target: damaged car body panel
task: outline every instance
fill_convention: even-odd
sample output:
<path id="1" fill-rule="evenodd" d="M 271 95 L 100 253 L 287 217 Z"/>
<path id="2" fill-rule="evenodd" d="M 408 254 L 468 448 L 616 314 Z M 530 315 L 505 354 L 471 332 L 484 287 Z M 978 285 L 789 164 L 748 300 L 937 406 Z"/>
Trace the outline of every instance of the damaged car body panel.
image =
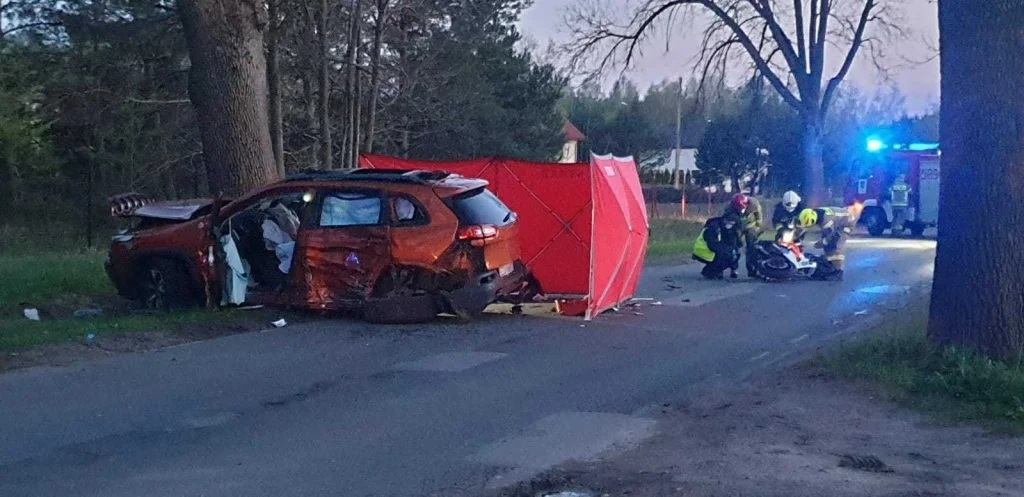
<path id="1" fill-rule="evenodd" d="M 471 317 L 495 300 L 512 300 L 530 293 L 527 283 L 531 280 L 519 255 L 515 215 L 486 188 L 487 182 L 432 171 L 362 171 L 309 173 L 266 187 L 225 205 L 209 200 L 167 203 L 142 201 L 135 195 L 110 200 L 113 214 L 135 219 L 137 224 L 114 239 L 106 267 L 120 294 L 152 304 L 184 299 L 186 305 L 206 301 L 213 304 L 260 304 L 322 310 L 362 309 L 366 319 L 383 322 L 409 322 L 429 319 L 441 311 Z"/>

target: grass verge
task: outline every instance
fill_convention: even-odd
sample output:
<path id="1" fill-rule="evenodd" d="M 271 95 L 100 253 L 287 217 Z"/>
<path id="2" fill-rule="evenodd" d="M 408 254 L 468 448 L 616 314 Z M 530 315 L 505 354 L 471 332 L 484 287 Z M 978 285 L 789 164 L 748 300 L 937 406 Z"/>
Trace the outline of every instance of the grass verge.
<path id="1" fill-rule="evenodd" d="M 994 360 L 969 350 L 953 347 L 943 347 L 930 342 L 925 335 L 926 319 L 921 317 L 907 325 L 881 330 L 877 333 L 842 346 L 817 358 L 813 363 L 828 373 L 844 378 L 868 380 L 882 385 L 894 400 L 946 420 L 956 422 L 976 422 L 998 431 L 1024 435 L 1024 360 L 1008 361 Z"/>
<path id="2" fill-rule="evenodd" d="M 195 310 L 186 312 L 159 314 L 136 314 L 84 319 L 47 319 L 35 322 L 24 319 L 0 320 L 0 352 L 18 352 L 42 346 L 77 341 L 87 342 L 98 337 L 127 335 L 133 333 L 159 331 L 174 332 L 182 329 L 208 325 L 227 324 L 237 314 L 230 312 L 216 312 L 205 310 Z"/>
<path id="3" fill-rule="evenodd" d="M 652 219 L 650 223 L 650 232 L 647 255 L 652 258 L 671 257 L 682 257 L 684 261 L 689 261 L 691 255 L 694 242 L 699 235 L 703 226 L 703 222 L 683 219 Z"/>
<path id="4" fill-rule="evenodd" d="M 234 329 L 233 325 L 262 318 L 262 314 L 240 311 L 211 311 L 200 309 L 186 312 L 153 314 L 128 312 L 106 276 L 103 266 L 104 254 L 94 251 L 62 253 L 42 253 L 28 256 L 26 252 L 0 256 L 0 353 L 16 353 L 48 345 L 77 341 L 85 343 L 102 338 L 145 332 L 168 332 L 200 338 L 218 336 Z M 104 315 L 94 318 L 74 318 L 72 313 L 81 308 L 100 308 Z M 22 313 L 23 305 L 40 309 L 43 315 L 41 321 L 29 321 Z"/>
<path id="5" fill-rule="evenodd" d="M 96 297 L 109 297 L 114 295 L 114 291 L 105 273 L 103 266 L 104 255 L 98 252 L 84 252 L 80 253 L 9 256 L 0 256 L 0 309 L 19 305 L 24 302 L 38 305 L 69 295 Z"/>

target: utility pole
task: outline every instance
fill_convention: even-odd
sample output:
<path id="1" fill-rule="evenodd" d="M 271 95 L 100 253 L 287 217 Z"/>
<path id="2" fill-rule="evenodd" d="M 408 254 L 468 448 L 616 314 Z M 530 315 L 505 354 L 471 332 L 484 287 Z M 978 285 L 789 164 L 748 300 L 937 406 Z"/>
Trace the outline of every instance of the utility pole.
<path id="1" fill-rule="evenodd" d="M 681 187 L 680 177 L 681 136 L 682 108 L 683 95 L 682 77 L 678 79 L 679 89 L 677 97 L 677 106 L 676 139 L 674 157 L 674 186 L 677 190 Z"/>

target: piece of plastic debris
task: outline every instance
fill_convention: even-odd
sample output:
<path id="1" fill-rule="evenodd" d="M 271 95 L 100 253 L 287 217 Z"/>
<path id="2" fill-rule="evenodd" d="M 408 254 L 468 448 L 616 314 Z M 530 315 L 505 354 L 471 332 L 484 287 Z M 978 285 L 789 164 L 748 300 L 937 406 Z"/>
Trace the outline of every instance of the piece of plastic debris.
<path id="1" fill-rule="evenodd" d="M 567 491 L 560 492 L 547 494 L 543 494 L 543 497 L 591 497 L 591 494 L 583 492 Z"/>
<path id="2" fill-rule="evenodd" d="M 782 298 L 786 298 L 788 296 L 785 294 L 777 294 L 776 297 Z"/>
<path id="3" fill-rule="evenodd" d="M 865 309 L 865 310 L 858 311 L 853 314 L 856 316 L 863 316 L 868 314 L 868 310 Z"/>
<path id="4" fill-rule="evenodd" d="M 655 301 L 650 305 L 659 306 L 663 305 L 663 302 L 659 301 Z"/>
<path id="5" fill-rule="evenodd" d="M 633 312 L 633 315 L 639 316 L 643 316 L 645 315 L 641 312 Z"/>
<path id="6" fill-rule="evenodd" d="M 78 318 L 84 318 L 99 317 L 103 315 L 102 309 L 98 308 L 84 308 L 77 310 L 73 313 L 73 317 Z"/>
<path id="7" fill-rule="evenodd" d="M 274 327 L 278 328 L 282 328 L 286 326 L 287 326 L 287 321 L 283 318 L 281 318 L 271 323 Z"/>
<path id="8" fill-rule="evenodd" d="M 90 341 L 95 339 L 96 337 L 97 336 L 93 333 L 88 333 L 85 338 Z"/>
<path id="9" fill-rule="evenodd" d="M 654 301 L 654 298 L 639 297 L 635 297 L 630 300 L 633 301 L 637 302 L 640 301 Z"/>
<path id="10" fill-rule="evenodd" d="M 24 316 L 28 319 L 32 321 L 40 321 L 40 314 L 37 308 L 25 308 L 23 312 Z"/>
<path id="11" fill-rule="evenodd" d="M 691 299 L 687 298 L 686 299 L 682 299 L 681 302 L 686 303 L 690 303 L 691 301 Z"/>
<path id="12" fill-rule="evenodd" d="M 238 307 L 238 310 L 256 310 L 264 308 L 264 305 L 250 305 L 248 306 L 244 306 Z"/>

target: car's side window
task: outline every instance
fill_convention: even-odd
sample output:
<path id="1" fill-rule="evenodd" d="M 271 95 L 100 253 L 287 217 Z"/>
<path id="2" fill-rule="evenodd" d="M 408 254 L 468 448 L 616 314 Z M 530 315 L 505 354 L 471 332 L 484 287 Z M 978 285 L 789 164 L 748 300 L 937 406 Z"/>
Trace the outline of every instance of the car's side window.
<path id="1" fill-rule="evenodd" d="M 380 195 L 374 192 L 328 192 L 323 197 L 320 216 L 320 227 L 374 226 L 382 224 L 383 205 Z"/>
<path id="2" fill-rule="evenodd" d="M 425 210 L 419 202 L 410 196 L 404 195 L 392 196 L 390 200 L 392 216 L 392 220 L 395 226 L 418 226 L 428 224 L 429 220 Z"/>

